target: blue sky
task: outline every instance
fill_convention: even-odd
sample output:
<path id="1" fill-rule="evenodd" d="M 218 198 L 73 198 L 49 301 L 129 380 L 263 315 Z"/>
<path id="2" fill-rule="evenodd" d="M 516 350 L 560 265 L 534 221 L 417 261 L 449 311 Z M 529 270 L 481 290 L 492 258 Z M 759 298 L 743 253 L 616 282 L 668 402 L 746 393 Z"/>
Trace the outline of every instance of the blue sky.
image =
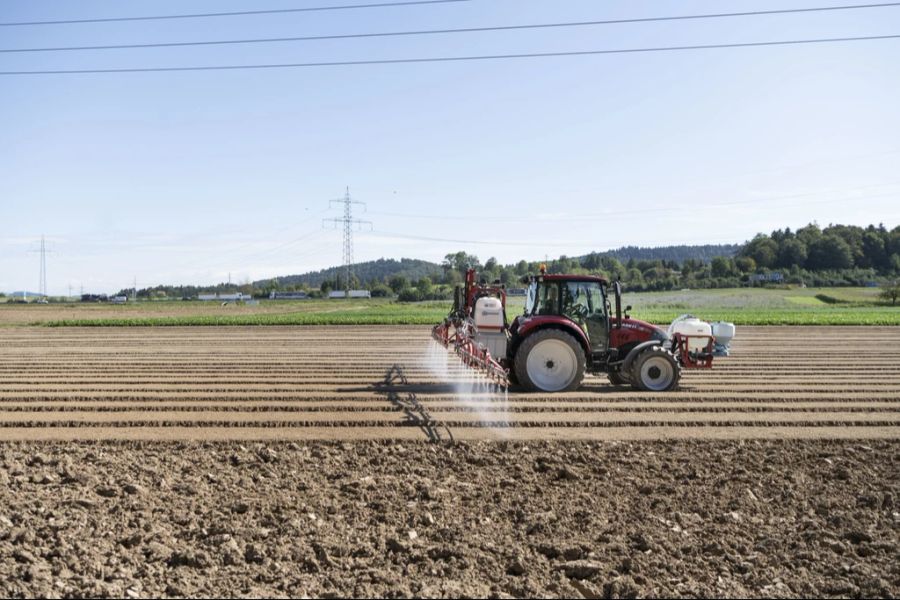
<path id="1" fill-rule="evenodd" d="M 322 219 L 341 215 L 329 202 L 349 186 L 374 228 L 355 237 L 355 259 L 414 257 L 436 260 L 458 249 L 507 262 L 630 245 L 742 242 L 758 232 L 808 223 L 900 224 L 900 39 L 836 44 L 520 60 L 248 71 L 0 77 L 0 290 L 37 289 L 39 258 L 32 251 L 43 232 L 56 252 L 48 257 L 48 291 L 115 291 L 138 279 L 138 285 L 252 280 L 341 264 L 341 232 L 322 228 Z M 0 71 L 301 62 L 576 50 L 900 34 L 900 7 L 837 12 L 510 32 L 225 46 L 0 55 Z M 204 19 L 0 28 L 0 48 L 13 48 L 272 37 L 589 20 L 843 4 L 827 0 L 743 1 L 474 0 L 443 5 Z M 349 3 L 336 0 L 66 2 L 5 0 L 0 6 L 0 22 L 279 8 Z"/>

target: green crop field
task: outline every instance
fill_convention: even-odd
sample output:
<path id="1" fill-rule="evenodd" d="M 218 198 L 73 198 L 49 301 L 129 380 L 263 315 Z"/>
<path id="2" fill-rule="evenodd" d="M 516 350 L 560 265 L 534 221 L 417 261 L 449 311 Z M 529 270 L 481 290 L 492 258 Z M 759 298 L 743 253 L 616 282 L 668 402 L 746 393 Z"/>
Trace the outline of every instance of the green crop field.
<path id="1" fill-rule="evenodd" d="M 742 289 L 689 290 L 627 294 L 623 302 L 633 305 L 632 316 L 657 323 L 668 323 L 681 314 L 688 313 L 709 321 L 722 320 L 741 325 L 900 325 L 900 308 L 879 304 L 877 288 L 815 288 L 761 289 Z"/>
<path id="2" fill-rule="evenodd" d="M 224 306 L 216 302 L 195 302 L 165 301 L 120 305 L 75 303 L 42 305 L 0 304 L 0 325 L 95 326 L 331 325 L 424 324 L 438 323 L 450 308 L 450 302 L 400 303 L 385 299 L 262 301 L 257 305 L 229 304 Z M 706 320 L 725 320 L 740 325 L 900 325 L 900 307 L 886 306 L 878 302 L 876 288 L 792 288 L 788 289 L 737 289 L 691 290 L 625 294 L 623 303 L 633 305 L 632 317 L 660 324 L 668 323 L 681 314 L 689 313 Z M 510 298 L 508 312 L 510 318 L 521 312 L 524 298 Z"/>

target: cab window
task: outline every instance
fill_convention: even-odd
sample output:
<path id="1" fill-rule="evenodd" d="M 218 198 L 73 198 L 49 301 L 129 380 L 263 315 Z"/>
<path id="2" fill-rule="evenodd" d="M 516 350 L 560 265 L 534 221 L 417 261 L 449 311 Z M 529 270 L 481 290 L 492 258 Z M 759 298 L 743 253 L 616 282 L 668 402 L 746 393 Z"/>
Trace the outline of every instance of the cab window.
<path id="1" fill-rule="evenodd" d="M 608 327 L 606 303 L 602 287 L 599 283 L 590 281 L 580 282 L 566 282 L 562 290 L 563 298 L 563 313 L 580 327 L 584 331 L 588 338 L 592 352 L 602 352 L 608 350 Z"/>
<path id="2" fill-rule="evenodd" d="M 539 284 L 534 282 L 529 286 L 527 294 L 525 312 L 529 315 L 554 315 L 559 314 L 559 285 L 555 282 L 542 282 Z"/>
<path id="3" fill-rule="evenodd" d="M 537 314 L 546 315 L 555 315 L 559 314 L 559 285 L 555 282 L 545 282 L 540 286 L 539 293 L 539 301 Z"/>

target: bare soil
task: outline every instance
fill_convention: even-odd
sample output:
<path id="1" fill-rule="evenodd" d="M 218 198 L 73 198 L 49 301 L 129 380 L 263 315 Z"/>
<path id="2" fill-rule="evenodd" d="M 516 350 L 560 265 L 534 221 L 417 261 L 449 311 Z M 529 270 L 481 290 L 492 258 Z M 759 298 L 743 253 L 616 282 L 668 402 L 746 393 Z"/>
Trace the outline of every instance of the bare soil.
<path id="1" fill-rule="evenodd" d="M 740 328 L 732 357 L 718 361 L 713 370 L 686 373 L 679 391 L 659 394 L 634 392 L 591 376 L 578 391 L 564 394 L 500 394 L 467 384 L 456 368 L 429 360 L 427 327 L 192 328 L 62 329 L 7 327 L 0 345 L 0 597 L 346 596 L 425 597 L 897 597 L 900 584 L 900 328 Z"/>
<path id="2" fill-rule="evenodd" d="M 479 442 L 431 444 L 419 441 L 236 443 L 87 442 L 67 443 L 7 443 L 0 446 L 0 595 L 14 597 L 300 596 L 551 597 L 860 597 L 896 597 L 900 592 L 900 441 L 751 441 L 573 442 Z"/>
<path id="3" fill-rule="evenodd" d="M 610 385 L 604 376 L 589 376 L 578 391 L 562 394 L 501 393 L 471 385 L 454 357 L 430 352 L 428 327 L 335 327 L 69 328 L 0 327 L 0 440 L 361 440 L 365 439 L 448 440 L 577 440 L 821 438 L 900 439 L 900 327 L 740 327 L 731 358 L 717 359 L 712 370 L 686 372 L 678 392 L 646 393 Z M 405 378 L 385 380 L 399 366 Z"/>

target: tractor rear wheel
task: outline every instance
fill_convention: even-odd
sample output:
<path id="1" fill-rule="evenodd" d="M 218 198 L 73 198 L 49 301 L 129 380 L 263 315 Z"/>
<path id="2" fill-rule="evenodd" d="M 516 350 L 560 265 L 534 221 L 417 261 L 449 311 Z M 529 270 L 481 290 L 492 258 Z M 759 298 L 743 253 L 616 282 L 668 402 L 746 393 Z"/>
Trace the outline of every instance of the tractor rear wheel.
<path id="1" fill-rule="evenodd" d="M 555 329 L 545 329 L 531 334 L 520 344 L 515 356 L 514 365 L 516 377 L 523 388 L 529 391 L 558 392 L 575 390 L 581 385 L 585 369 L 585 353 L 578 341 L 571 335 L 563 331 Z"/>
<path id="2" fill-rule="evenodd" d="M 681 373 L 681 368 L 677 361 L 672 353 L 659 346 L 655 346 L 642 352 L 637 356 L 632 365 L 630 378 L 632 386 L 639 390 L 655 392 L 669 391 L 677 387 Z"/>

